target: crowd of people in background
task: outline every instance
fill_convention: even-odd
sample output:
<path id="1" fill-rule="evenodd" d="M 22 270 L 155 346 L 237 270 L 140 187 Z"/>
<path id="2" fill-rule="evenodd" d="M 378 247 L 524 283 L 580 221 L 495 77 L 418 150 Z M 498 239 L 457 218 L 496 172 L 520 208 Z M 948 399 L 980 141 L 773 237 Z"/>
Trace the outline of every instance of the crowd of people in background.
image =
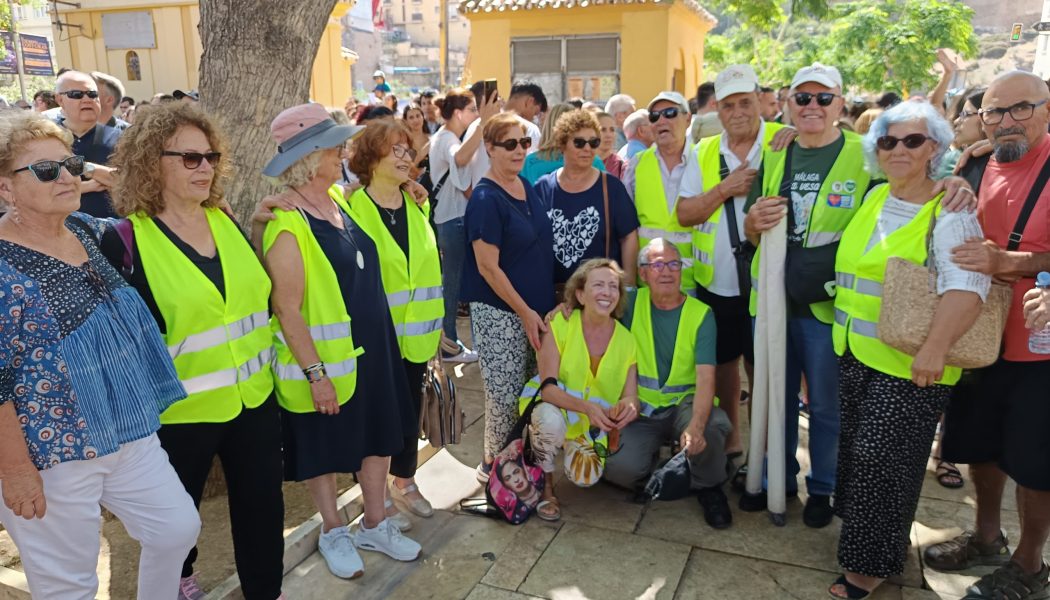
<path id="1" fill-rule="evenodd" d="M 1050 341 L 1034 342 L 1050 322 L 1050 287 L 1035 287 L 1035 276 L 1050 266 L 1050 152 L 1050 88 L 1030 72 L 1006 72 L 984 87 L 948 93 L 956 62 L 941 50 L 942 79 L 927 97 L 885 94 L 873 103 L 852 96 L 836 67 L 814 63 L 785 83 L 760 82 L 750 65 L 731 65 L 689 98 L 664 90 L 643 104 L 622 93 L 601 104 L 576 98 L 554 104 L 535 82 L 519 81 L 503 93 L 486 81 L 398 100 L 381 70 L 368 97 L 334 109 L 311 103 L 276 110 L 270 129 L 276 152 L 262 172 L 280 191 L 259 200 L 249 228 L 235 220 L 222 188 L 231 173 L 227 138 L 192 89 L 135 101 L 112 75 L 64 70 L 22 110 L 0 111 L 0 400 L 0 519 L 19 548 L 32 594 L 58 600 L 95 594 L 100 507 L 111 510 L 140 544 L 139 598 L 203 599 L 194 566 L 203 485 L 217 456 L 225 474 L 237 572 L 247 599 L 282 599 L 283 481 L 304 482 L 323 520 L 318 548 L 332 574 L 352 579 L 365 573 L 359 549 L 415 561 L 426 549 L 404 533 L 435 511 L 415 482 L 422 393 L 429 362 L 479 363 L 485 398 L 484 449 L 475 477 L 485 484 L 519 417 L 539 394 L 526 431 L 545 479 L 535 515 L 554 522 L 562 516 L 554 475 L 583 488 L 604 480 L 640 499 L 665 445 L 684 453 L 700 516 L 713 530 L 732 527 L 733 513 L 725 487 L 738 488 L 741 512 L 767 511 L 768 494 L 743 491 L 747 445 L 740 435 L 755 365 L 755 320 L 761 312 L 787 323 L 783 354 L 770 358 L 785 389 L 785 488 L 790 499 L 804 492 L 803 523 L 817 529 L 841 518 L 838 558 L 843 573 L 827 590 L 835 598 L 859 599 L 904 570 L 910 532 L 931 451 L 940 485 L 961 488 L 966 463 L 976 489 L 976 528 L 925 549 L 926 564 L 945 570 L 996 566 L 967 590 L 965 599 L 1040 599 L 1050 592 L 1043 552 L 1050 530 L 1050 407 L 1044 395 Z M 891 348 L 877 334 L 886 266 L 893 259 L 932 267 L 939 300 L 926 341 L 914 355 Z M 1014 290 L 999 361 L 967 373 L 947 362 L 949 351 L 974 323 L 995 282 Z M 768 304 L 765 285 L 774 230 L 785 235 L 784 302 Z M 339 473 L 354 473 L 361 486 L 365 515 L 352 527 L 336 504 Z M 1000 524 L 1005 480 L 1016 481 L 1021 535 L 1012 553 Z M 800 413 L 808 416 L 809 473 L 796 460 Z"/>

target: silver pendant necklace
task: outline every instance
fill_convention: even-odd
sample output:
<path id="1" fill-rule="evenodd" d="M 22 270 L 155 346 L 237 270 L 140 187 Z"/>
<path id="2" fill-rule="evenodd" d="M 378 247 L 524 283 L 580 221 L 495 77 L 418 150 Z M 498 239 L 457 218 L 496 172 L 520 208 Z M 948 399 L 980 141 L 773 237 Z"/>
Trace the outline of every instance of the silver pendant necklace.
<path id="1" fill-rule="evenodd" d="M 356 252 L 356 263 L 359 270 L 364 270 L 365 266 L 364 257 L 360 249 L 350 233 L 349 229 L 351 225 L 350 219 L 347 217 L 342 208 L 337 205 L 339 214 L 343 223 L 343 228 L 338 230 L 340 236 L 354 247 Z M 294 188 L 289 188 L 301 197 L 308 205 L 310 201 L 298 190 Z"/>
<path id="2" fill-rule="evenodd" d="M 396 210 L 391 210 L 381 206 L 379 207 L 383 209 L 383 211 L 387 213 L 389 217 L 389 221 L 391 225 L 396 225 Z"/>

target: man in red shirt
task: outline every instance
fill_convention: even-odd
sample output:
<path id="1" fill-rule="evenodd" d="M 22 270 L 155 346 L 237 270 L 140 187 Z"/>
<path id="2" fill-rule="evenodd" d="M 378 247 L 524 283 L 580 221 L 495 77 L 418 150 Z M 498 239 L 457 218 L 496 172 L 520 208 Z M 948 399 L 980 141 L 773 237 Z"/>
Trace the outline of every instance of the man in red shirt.
<path id="1" fill-rule="evenodd" d="M 997 364 L 977 372 L 977 383 L 957 387 L 947 413 L 942 459 L 969 464 L 977 495 L 976 529 L 955 539 L 926 549 L 926 564 L 941 570 L 965 569 L 980 564 L 1002 566 L 967 589 L 965 599 L 1004 598 L 1048 598 L 1048 569 L 1041 556 L 1050 531 L 1050 444 L 1046 441 L 1050 430 L 1050 355 L 1030 353 L 1028 346 L 1029 330 L 1024 326 L 1023 297 L 1034 285 L 1035 273 L 1050 269 L 1050 185 L 1043 185 L 1016 248 L 1007 249 L 1023 206 L 1050 157 L 1050 94 L 1045 83 L 1032 73 L 1016 71 L 1000 75 L 987 89 L 980 114 L 985 134 L 995 149 L 985 168 L 978 195 L 978 214 L 987 240 L 972 240 L 953 250 L 953 260 L 963 268 L 988 274 L 1012 284 L 1014 293 L 1003 341 L 1003 353 Z M 1000 526 L 1001 499 L 1007 476 L 1017 482 L 1017 500 L 1022 534 L 1012 558 Z"/>

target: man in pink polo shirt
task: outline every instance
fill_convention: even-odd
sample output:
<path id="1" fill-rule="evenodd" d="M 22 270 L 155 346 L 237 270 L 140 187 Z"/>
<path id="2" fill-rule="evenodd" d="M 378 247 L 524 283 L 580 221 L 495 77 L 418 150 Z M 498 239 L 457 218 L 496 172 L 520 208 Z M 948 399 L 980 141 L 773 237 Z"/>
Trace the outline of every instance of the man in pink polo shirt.
<path id="1" fill-rule="evenodd" d="M 1013 283 L 1014 293 L 1003 341 L 1003 354 L 997 363 L 976 373 L 975 383 L 957 387 L 947 413 L 942 459 L 969 464 L 977 499 L 976 528 L 953 540 L 929 547 L 924 555 L 928 565 L 941 570 L 965 569 L 977 565 L 996 565 L 1000 567 L 968 588 L 965 599 L 1016 598 L 1020 600 L 1048 597 L 1048 569 L 1041 556 L 1050 531 L 1050 395 L 1050 356 L 1030 353 L 1023 309 L 1025 293 L 1034 287 L 1034 274 L 1050 269 L 1050 185 L 1041 184 L 1033 209 L 1019 236 L 1010 234 L 1019 224 L 1019 215 L 1050 156 L 1050 94 L 1045 83 L 1032 73 L 1016 71 L 1000 75 L 987 89 L 980 114 L 984 132 L 995 148 L 980 180 L 978 214 L 987 240 L 972 240 L 953 250 L 953 260 L 962 267 Z M 1016 482 L 1021 535 L 1012 558 L 1000 526 L 1001 499 L 1007 476 Z"/>

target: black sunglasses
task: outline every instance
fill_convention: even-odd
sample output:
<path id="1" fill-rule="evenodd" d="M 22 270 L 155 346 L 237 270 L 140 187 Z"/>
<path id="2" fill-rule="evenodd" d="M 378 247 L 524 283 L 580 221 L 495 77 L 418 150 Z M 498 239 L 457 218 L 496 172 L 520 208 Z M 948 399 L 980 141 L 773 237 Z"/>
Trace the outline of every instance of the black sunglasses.
<path id="1" fill-rule="evenodd" d="M 59 94 L 64 95 L 73 100 L 81 100 L 86 96 L 91 99 L 96 99 L 100 96 L 97 91 L 89 90 L 68 90 L 70 91 L 59 92 Z"/>
<path id="2" fill-rule="evenodd" d="M 61 168 L 65 167 L 70 174 L 78 177 L 84 172 L 85 160 L 84 156 L 72 156 L 62 161 L 43 160 L 21 168 L 14 170 L 13 174 L 28 170 L 35 176 L 37 180 L 44 183 L 56 181 L 60 176 Z"/>
<path id="3" fill-rule="evenodd" d="M 648 120 L 652 123 L 656 123 L 662 115 L 665 119 L 674 119 L 678 117 L 680 113 L 680 109 L 677 107 L 668 107 L 658 111 L 650 111 L 648 115 Z"/>
<path id="4" fill-rule="evenodd" d="M 624 445 L 621 441 L 620 445 L 614 450 L 610 451 L 606 445 L 594 441 L 592 448 L 595 453 L 595 455 L 602 459 L 606 459 L 620 452 L 623 448 Z M 600 428 L 596 427 L 589 427 L 589 433 L 592 440 L 597 440 L 602 433 Z"/>
<path id="5" fill-rule="evenodd" d="M 517 149 L 518 145 L 520 144 L 522 148 L 526 150 L 531 147 L 532 141 L 531 137 L 525 137 L 518 139 L 510 139 L 500 142 L 492 142 L 492 145 L 505 149 L 507 151 L 511 152 Z"/>
<path id="6" fill-rule="evenodd" d="M 934 139 L 923 134 L 915 133 L 901 138 L 888 135 L 880 137 L 876 140 L 876 146 L 880 149 L 886 151 L 891 151 L 896 147 L 898 143 L 902 143 L 907 149 L 916 149 L 920 147 L 928 141 Z"/>
<path id="7" fill-rule="evenodd" d="M 588 145 L 593 149 L 596 149 L 600 146 L 601 142 L 600 138 L 594 137 L 589 139 L 579 138 L 573 138 L 572 142 L 575 148 L 581 149 Z"/>
<path id="8" fill-rule="evenodd" d="M 161 156 L 176 156 L 182 158 L 182 162 L 184 167 L 191 170 L 196 169 L 201 165 L 202 161 L 206 160 L 213 167 L 218 163 L 221 158 L 221 153 L 217 152 L 200 153 L 196 152 L 185 152 L 163 151 Z"/>
<path id="9" fill-rule="evenodd" d="M 830 92 L 824 92 L 815 94 L 806 92 L 798 92 L 793 95 L 795 101 L 798 106 L 808 106 L 814 97 L 816 99 L 818 106 L 826 107 L 830 105 L 838 95 Z"/>

